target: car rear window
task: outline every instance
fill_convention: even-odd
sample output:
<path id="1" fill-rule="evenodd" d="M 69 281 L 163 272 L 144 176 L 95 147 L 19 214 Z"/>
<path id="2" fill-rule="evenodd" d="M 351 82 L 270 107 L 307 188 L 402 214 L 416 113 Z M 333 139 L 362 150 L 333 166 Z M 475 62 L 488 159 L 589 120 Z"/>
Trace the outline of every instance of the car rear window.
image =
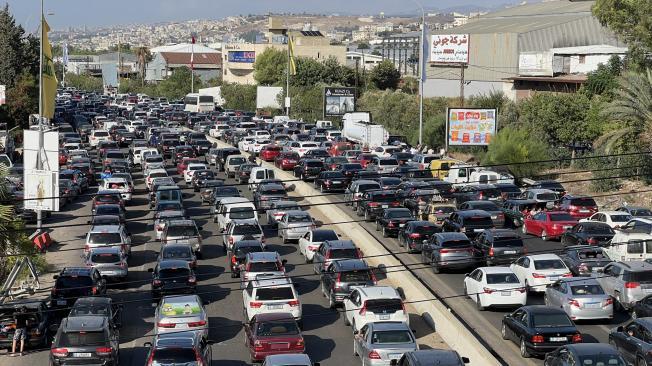
<path id="1" fill-rule="evenodd" d="M 393 211 L 386 213 L 388 214 L 387 217 L 393 219 L 408 218 L 412 218 L 412 215 L 410 211 L 408 210 L 396 210 L 398 211 Z"/>
<path id="2" fill-rule="evenodd" d="M 294 299 L 295 297 L 291 287 L 287 286 L 286 287 L 266 288 L 261 288 L 257 289 L 255 299 L 264 301 L 273 300 L 285 300 Z"/>
<path id="3" fill-rule="evenodd" d="M 578 206 L 597 206 L 596 202 L 591 198 L 575 198 L 570 200 L 571 205 Z"/>
<path id="4" fill-rule="evenodd" d="M 165 259 L 186 259 L 191 257 L 191 246 L 182 246 L 168 247 L 164 246 L 162 256 Z"/>
<path id="5" fill-rule="evenodd" d="M 552 259 L 548 260 L 535 260 L 534 262 L 534 266 L 536 270 L 547 270 L 564 269 L 566 268 L 562 261 L 557 259 Z"/>
<path id="6" fill-rule="evenodd" d="M 159 278 L 163 279 L 167 279 L 182 278 L 189 276 L 190 272 L 191 271 L 187 268 L 168 268 L 164 269 L 159 270 Z"/>
<path id="7" fill-rule="evenodd" d="M 107 335 L 103 332 L 90 332 L 85 331 L 81 332 L 65 332 L 61 333 L 61 338 L 59 339 L 58 346 L 63 347 L 87 347 L 91 345 L 98 347 L 103 345 L 107 343 L 108 341 Z"/>
<path id="8" fill-rule="evenodd" d="M 603 295 L 604 291 L 600 285 L 596 284 L 585 284 L 581 285 L 577 284 L 579 285 L 572 285 L 571 287 L 571 291 L 573 295 L 579 295 L 577 296 L 586 295 Z"/>
<path id="9" fill-rule="evenodd" d="M 581 259 L 600 259 L 607 258 L 607 256 L 601 250 L 595 249 L 597 250 L 586 250 L 578 251 L 578 257 Z"/>
<path id="10" fill-rule="evenodd" d="M 265 272 L 270 271 L 274 272 L 279 271 L 281 270 L 277 262 L 251 262 L 248 267 L 248 271 L 253 272 Z"/>
<path id="11" fill-rule="evenodd" d="M 229 215 L 231 219 L 247 219 L 254 218 L 255 214 L 254 209 L 251 207 L 234 207 L 229 211 Z"/>
<path id="12" fill-rule="evenodd" d="M 358 258 L 358 253 L 357 249 L 353 248 L 348 248 L 346 249 L 331 249 L 330 252 L 330 256 L 327 257 L 330 259 L 354 259 Z"/>
<path id="13" fill-rule="evenodd" d="M 194 364 L 196 361 L 195 351 L 191 348 L 181 348 L 175 347 L 171 348 L 155 349 L 153 358 L 154 364 L 161 364 L 165 365 L 172 364 L 179 364 L 183 365 L 190 364 Z"/>
<path id="14" fill-rule="evenodd" d="M 467 247 L 471 246 L 471 242 L 468 240 L 449 240 L 441 242 L 441 246 L 444 248 L 458 248 Z"/>
<path id="15" fill-rule="evenodd" d="M 555 213 L 549 215 L 550 219 L 550 221 L 572 221 L 576 220 L 569 214 L 563 213 Z"/>
<path id="16" fill-rule="evenodd" d="M 119 254 L 115 253 L 94 253 L 91 257 L 91 261 L 94 263 L 103 264 L 118 263 L 121 259 Z"/>
<path id="17" fill-rule="evenodd" d="M 120 233 L 90 233 L 88 239 L 88 244 L 114 244 L 123 242 Z"/>
<path id="18" fill-rule="evenodd" d="M 606 225 L 589 225 L 584 227 L 584 231 L 587 233 L 596 234 L 614 234 L 614 233 L 613 229 L 609 226 L 605 224 Z"/>
<path id="19" fill-rule="evenodd" d="M 403 310 L 403 305 L 401 299 L 374 299 L 365 301 L 365 306 L 368 311 L 375 313 L 394 313 Z"/>
<path id="20" fill-rule="evenodd" d="M 630 211 L 633 216 L 652 216 L 652 211 L 651 211 L 647 209 L 631 209 Z"/>
<path id="21" fill-rule="evenodd" d="M 558 314 L 533 314 L 532 319 L 533 327 L 540 327 L 544 328 L 549 327 L 572 327 L 574 326 L 572 322 L 566 314 L 560 313 Z"/>
<path id="22" fill-rule="evenodd" d="M 518 279 L 515 274 L 511 273 L 496 273 L 492 274 L 486 274 L 486 278 L 487 284 L 516 284 L 520 283 Z"/>
<path id="23" fill-rule="evenodd" d="M 492 227 L 493 223 L 490 217 L 479 216 L 476 216 L 472 217 L 468 217 L 464 219 L 464 222 L 465 226 L 474 227 Z"/>
<path id="24" fill-rule="evenodd" d="M 362 184 L 358 186 L 358 191 L 361 192 L 365 192 L 369 190 L 378 189 L 380 188 L 380 184 Z"/>
<path id="25" fill-rule="evenodd" d="M 487 211 L 498 211 L 500 210 L 496 204 L 489 202 L 485 203 L 476 203 L 472 204 L 473 209 L 475 209 Z"/>
<path id="26" fill-rule="evenodd" d="M 82 289 L 86 287 L 89 288 L 93 286 L 93 280 L 88 276 L 63 276 L 58 278 L 55 287 L 59 289 Z"/>
<path id="27" fill-rule="evenodd" d="M 625 272 L 624 279 L 629 282 L 640 282 L 647 283 L 652 282 L 652 271 L 648 270 L 646 271 Z"/>
<path id="28" fill-rule="evenodd" d="M 410 343 L 414 342 L 413 338 L 409 332 L 404 330 L 394 330 L 390 331 L 377 331 L 373 332 L 372 337 L 372 344 L 382 344 L 405 343 Z"/>
<path id="29" fill-rule="evenodd" d="M 259 225 L 246 224 L 244 225 L 238 225 L 234 226 L 233 230 L 232 235 L 254 235 L 263 234 Z"/>
<path id="30" fill-rule="evenodd" d="M 261 336 L 272 336 L 291 335 L 295 335 L 299 334 L 299 330 L 295 321 L 275 321 L 273 322 L 263 322 L 257 323 L 257 334 Z"/>
<path id="31" fill-rule="evenodd" d="M 536 198 L 537 200 L 548 201 L 553 201 L 557 200 L 557 195 L 554 193 L 539 193 L 541 194 L 537 194 Z"/>
<path id="32" fill-rule="evenodd" d="M 317 161 L 307 161 L 306 164 L 306 166 L 311 167 L 323 167 L 323 162 Z"/>
<path id="33" fill-rule="evenodd" d="M 371 201 L 376 202 L 391 202 L 395 201 L 397 198 L 396 194 L 390 193 L 384 193 L 380 194 L 374 194 L 370 196 Z"/>
<path id="34" fill-rule="evenodd" d="M 398 165 L 398 161 L 395 159 L 381 159 L 380 158 L 378 166 L 379 165 L 391 166 Z"/>
<path id="35" fill-rule="evenodd" d="M 337 234 L 333 231 L 314 231 L 313 234 L 312 241 L 315 242 L 321 242 L 329 240 L 338 240 L 338 238 Z"/>
<path id="36" fill-rule="evenodd" d="M 357 270 L 355 271 L 349 271 L 341 272 L 339 279 L 342 282 L 352 282 L 369 281 L 372 279 L 370 270 Z"/>
<path id="37" fill-rule="evenodd" d="M 523 247 L 524 245 L 522 239 L 514 237 L 511 237 L 507 238 L 495 238 L 494 241 L 494 247 Z"/>
<path id="38" fill-rule="evenodd" d="M 104 137 L 109 136 L 108 132 L 104 131 L 95 131 L 94 134 L 95 137 Z"/>

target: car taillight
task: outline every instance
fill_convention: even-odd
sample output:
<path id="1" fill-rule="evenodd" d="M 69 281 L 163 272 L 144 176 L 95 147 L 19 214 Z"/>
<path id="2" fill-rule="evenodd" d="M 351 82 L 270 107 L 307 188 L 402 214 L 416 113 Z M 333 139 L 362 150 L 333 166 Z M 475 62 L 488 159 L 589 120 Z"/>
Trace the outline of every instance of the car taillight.
<path id="1" fill-rule="evenodd" d="M 395 227 L 396 226 L 395 223 L 391 222 L 389 222 L 387 226 L 390 227 Z"/>
<path id="2" fill-rule="evenodd" d="M 374 350 L 368 353 L 368 358 L 371 359 L 381 359 L 381 358 L 377 351 Z"/>
<path id="3" fill-rule="evenodd" d="M 544 341 L 544 337 L 541 335 L 534 335 L 533 337 L 532 335 L 531 342 L 534 343 L 543 343 Z"/>
<path id="4" fill-rule="evenodd" d="M 96 286 L 93 286 L 92 289 L 92 294 L 95 295 L 98 293 L 98 290 Z"/>
<path id="5" fill-rule="evenodd" d="M 233 257 L 232 255 L 231 262 L 231 263 L 235 265 L 236 263 L 237 265 L 237 259 L 235 255 Z"/>
<path id="6" fill-rule="evenodd" d="M 483 289 L 484 293 L 488 294 L 492 294 L 495 290 L 490 288 L 484 287 Z"/>
<path id="7" fill-rule="evenodd" d="M 478 199 L 481 200 L 483 199 L 484 195 L 483 191 L 482 193 L 481 191 L 478 196 Z"/>
<path id="8" fill-rule="evenodd" d="M 518 288 L 515 290 L 521 292 L 519 293 L 524 293 L 528 290 L 524 287 L 520 287 L 522 288 Z"/>
<path id="9" fill-rule="evenodd" d="M 263 303 L 261 302 L 257 302 L 253 301 L 249 303 L 249 306 L 252 308 L 258 308 L 262 307 Z"/>
<path id="10" fill-rule="evenodd" d="M 254 350 L 257 351 L 263 351 L 265 348 L 264 344 L 260 341 L 256 340 L 254 343 Z"/>
<path id="11" fill-rule="evenodd" d="M 156 287 L 156 286 L 160 286 L 162 284 L 160 280 L 156 279 L 152 281 L 152 285 Z"/>
<path id="12" fill-rule="evenodd" d="M 161 225 L 157 225 L 156 227 L 156 231 L 163 231 L 163 227 Z"/>
<path id="13" fill-rule="evenodd" d="M 229 244 L 232 244 L 230 245 L 234 244 L 234 239 L 233 237 L 229 237 Z"/>
<path id="14" fill-rule="evenodd" d="M 199 327 L 204 326 L 208 323 L 204 320 L 200 320 L 202 321 L 192 322 L 187 323 L 188 327 Z"/>
<path id="15" fill-rule="evenodd" d="M 113 351 L 111 347 L 99 347 L 97 348 L 96 349 L 96 354 L 99 356 L 107 356 L 111 355 L 112 351 Z"/>
<path id="16" fill-rule="evenodd" d="M 176 323 L 166 323 L 161 322 L 157 323 L 157 326 L 161 328 L 174 328 L 176 327 Z"/>
<path id="17" fill-rule="evenodd" d="M 567 278 L 573 277 L 573 274 L 570 272 L 563 274 L 562 277 Z"/>
<path id="18" fill-rule="evenodd" d="M 417 233 L 410 233 L 408 237 L 413 239 L 417 239 L 421 237 L 421 234 Z"/>
<path id="19" fill-rule="evenodd" d="M 537 273 L 532 273 L 532 277 L 535 278 L 540 278 L 538 279 L 545 278 L 547 277 L 543 274 Z"/>
<path id="20" fill-rule="evenodd" d="M 368 205 L 370 207 L 378 207 L 379 205 L 379 203 L 375 202 L 369 202 Z"/>
<path id="21" fill-rule="evenodd" d="M 490 248 L 489 252 L 488 253 L 489 256 L 492 257 L 493 257 L 495 253 L 494 252 L 494 248 Z"/>
<path id="22" fill-rule="evenodd" d="M 450 253 L 451 251 L 448 249 L 440 249 L 439 253 L 440 252 L 442 254 Z"/>
<path id="23" fill-rule="evenodd" d="M 568 302 L 570 306 L 573 306 L 579 308 L 581 307 L 580 303 L 575 299 L 570 299 Z"/>
<path id="24" fill-rule="evenodd" d="M 573 335 L 572 340 L 573 343 L 581 343 L 582 341 L 582 337 L 580 333 L 577 333 Z"/>
<path id="25" fill-rule="evenodd" d="M 627 289 L 632 289 L 640 287 L 640 283 L 636 282 L 626 282 L 624 287 Z"/>
<path id="26" fill-rule="evenodd" d="M 303 349 L 304 347 L 304 341 L 302 340 L 298 340 L 295 344 L 295 348 L 299 349 Z"/>
<path id="27" fill-rule="evenodd" d="M 606 307 L 613 304 L 614 302 L 613 298 L 610 297 L 604 301 L 603 306 L 604 307 Z"/>
<path id="28" fill-rule="evenodd" d="M 297 300 L 292 300 L 288 302 L 288 305 L 292 307 L 296 307 L 300 305 L 300 302 Z"/>
<path id="29" fill-rule="evenodd" d="M 364 315 L 366 314 L 367 308 L 367 302 L 365 301 L 359 311 L 359 315 L 365 316 Z"/>
<path id="30" fill-rule="evenodd" d="M 598 242 L 595 238 L 591 237 L 587 239 L 587 243 L 591 245 L 595 245 L 599 243 Z"/>
<path id="31" fill-rule="evenodd" d="M 194 276 L 190 276 L 188 279 L 188 283 L 194 284 L 195 282 L 196 284 L 196 277 Z"/>
<path id="32" fill-rule="evenodd" d="M 52 348 L 51 350 L 51 354 L 56 357 L 67 357 L 69 352 L 68 349 L 64 348 Z"/>

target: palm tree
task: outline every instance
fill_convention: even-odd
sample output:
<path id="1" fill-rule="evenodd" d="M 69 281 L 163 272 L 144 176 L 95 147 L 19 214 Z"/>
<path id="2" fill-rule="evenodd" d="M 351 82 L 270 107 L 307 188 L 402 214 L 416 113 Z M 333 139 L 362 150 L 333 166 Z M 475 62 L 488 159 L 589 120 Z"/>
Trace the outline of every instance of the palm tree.
<path id="1" fill-rule="evenodd" d="M 594 145 L 603 149 L 608 153 L 618 146 L 626 136 L 637 135 L 640 140 L 646 142 L 648 151 L 652 149 L 652 70 L 648 69 L 642 73 L 628 72 L 621 77 L 619 83 L 620 88 L 616 90 L 613 101 L 608 104 L 602 114 L 606 119 L 623 122 L 623 127 L 607 132 L 595 141 Z"/>
<path id="2" fill-rule="evenodd" d="M 133 50 L 137 58 L 137 62 L 139 74 L 141 81 L 142 85 L 144 85 L 145 73 L 146 66 L 152 59 L 152 55 L 149 49 L 145 46 L 141 46 Z"/>

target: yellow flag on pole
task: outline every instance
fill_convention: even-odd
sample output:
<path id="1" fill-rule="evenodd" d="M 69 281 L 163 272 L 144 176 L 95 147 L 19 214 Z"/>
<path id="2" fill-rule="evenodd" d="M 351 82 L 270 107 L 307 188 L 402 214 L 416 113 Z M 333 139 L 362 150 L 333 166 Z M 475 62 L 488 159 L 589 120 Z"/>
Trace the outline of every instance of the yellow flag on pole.
<path id="1" fill-rule="evenodd" d="M 43 44 L 42 77 L 41 100 L 43 117 L 49 118 L 53 118 L 54 114 L 57 83 L 52 55 L 52 49 L 48 38 L 48 34 L 50 28 L 43 15 L 42 18 L 42 25 L 41 29 L 42 33 L 42 40 Z"/>
<path id="2" fill-rule="evenodd" d="M 290 75 L 296 75 L 296 66 L 294 52 L 294 44 L 293 39 L 292 37 L 288 37 L 289 58 L 289 67 Z"/>

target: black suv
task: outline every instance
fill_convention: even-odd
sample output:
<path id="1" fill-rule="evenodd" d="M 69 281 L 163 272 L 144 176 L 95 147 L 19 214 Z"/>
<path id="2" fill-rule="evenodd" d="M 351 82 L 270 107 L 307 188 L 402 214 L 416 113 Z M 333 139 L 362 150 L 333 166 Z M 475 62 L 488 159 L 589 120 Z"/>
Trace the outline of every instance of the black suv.
<path id="1" fill-rule="evenodd" d="M 150 348 L 147 357 L 148 362 L 147 365 L 155 364 L 160 365 L 210 365 L 212 358 L 211 346 L 213 342 L 206 339 L 201 332 L 171 332 L 173 333 L 160 334 L 155 337 L 154 342 L 147 342 L 143 345 Z"/>
<path id="2" fill-rule="evenodd" d="M 111 326 L 108 318 L 95 316 L 78 316 L 66 318 L 62 321 L 51 347 L 50 352 L 50 365 L 54 366 L 73 365 L 96 365 L 117 366 L 119 361 L 119 337 L 117 331 Z"/>
<path id="3" fill-rule="evenodd" d="M 364 260 L 358 259 L 344 259 L 331 262 L 329 266 L 321 273 L 321 288 L 324 295 L 328 298 L 330 308 L 333 308 L 342 302 L 346 296 L 350 294 L 352 286 L 372 286 L 376 285 L 376 279 L 371 269 Z"/>
<path id="4" fill-rule="evenodd" d="M 56 281 L 51 291 L 51 307 L 55 308 L 68 307 L 72 306 L 79 297 L 103 295 L 106 293 L 106 282 L 101 276 L 98 270 L 94 268 L 80 267 L 67 267 L 62 270 L 59 275 L 52 276 Z"/>
<path id="5" fill-rule="evenodd" d="M 376 217 L 381 216 L 385 209 L 392 208 L 401 207 L 401 203 L 398 198 L 395 190 L 375 190 L 365 192 L 359 202 L 357 212 L 356 212 L 358 216 L 364 216 L 366 222 L 374 221 Z"/>
<path id="6" fill-rule="evenodd" d="M 301 159 L 298 164 L 294 167 L 293 172 L 295 177 L 300 177 L 304 181 L 315 178 L 321 173 L 321 171 L 325 170 L 325 166 L 323 161 L 318 159 Z"/>
<path id="7" fill-rule="evenodd" d="M 121 327 L 121 323 L 123 304 L 114 304 L 111 298 L 107 297 L 86 297 L 77 299 L 70 311 L 68 318 L 74 317 L 91 316 L 106 317 L 112 327 L 117 328 Z"/>
<path id="8" fill-rule="evenodd" d="M 220 171 L 224 171 L 224 166 L 226 162 L 226 158 L 231 155 L 239 155 L 241 151 L 237 148 L 233 147 L 228 147 L 230 148 L 225 148 L 217 150 L 216 155 L 216 162 L 217 170 Z"/>
<path id="9" fill-rule="evenodd" d="M 511 263 L 526 253 L 523 241 L 516 232 L 506 229 L 489 229 L 483 231 L 475 238 L 474 242 L 479 254 L 486 264 L 488 266 Z"/>
<path id="10" fill-rule="evenodd" d="M 466 234 L 470 238 L 474 237 L 485 229 L 492 229 L 494 226 L 490 214 L 482 210 L 469 210 L 465 211 L 461 211 L 453 212 L 449 218 L 445 219 L 442 225 L 442 232 L 461 232 Z"/>
<path id="11" fill-rule="evenodd" d="M 0 324 L 4 324 L 0 329 L 0 348 L 11 349 L 13 337 L 15 332 L 14 321 L 16 313 L 25 310 L 27 318 L 26 347 L 40 348 L 49 346 L 49 342 L 54 332 L 56 332 L 56 319 L 54 319 L 53 313 L 48 310 L 46 301 L 27 299 L 21 299 L 8 303 L 0 304 Z"/>
<path id="12" fill-rule="evenodd" d="M 410 221 L 415 220 L 410 210 L 406 208 L 389 208 L 384 210 L 381 216 L 376 219 L 376 231 L 382 231 L 383 237 L 387 237 L 397 235 L 400 229 L 404 227 Z"/>

